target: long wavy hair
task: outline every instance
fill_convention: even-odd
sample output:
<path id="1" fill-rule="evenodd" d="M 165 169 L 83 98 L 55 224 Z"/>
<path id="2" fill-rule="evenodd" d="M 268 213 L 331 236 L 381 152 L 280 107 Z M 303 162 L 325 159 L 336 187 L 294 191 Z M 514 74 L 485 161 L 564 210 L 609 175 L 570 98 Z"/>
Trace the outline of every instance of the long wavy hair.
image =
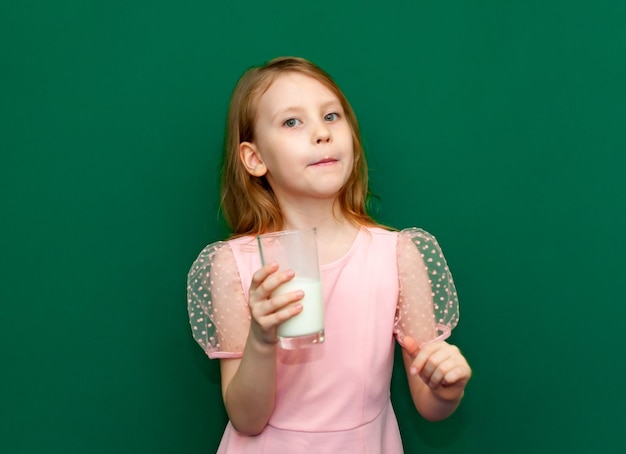
<path id="1" fill-rule="evenodd" d="M 359 226 L 372 226 L 379 225 L 367 214 L 366 205 L 368 193 L 368 171 L 356 116 L 347 99 L 333 79 L 323 70 L 306 59 L 294 57 L 279 57 L 260 67 L 254 67 L 245 72 L 236 85 L 231 98 L 228 114 L 226 135 L 221 177 L 221 208 L 226 221 L 232 232 L 232 236 L 252 235 L 281 230 L 283 226 L 283 217 L 276 198 L 265 176 L 257 177 L 249 174 L 240 159 L 239 150 L 241 142 L 254 142 L 255 138 L 254 128 L 258 101 L 261 96 L 279 75 L 290 72 L 300 73 L 315 79 L 332 91 L 340 101 L 352 132 L 353 146 L 353 166 L 351 174 L 338 195 L 336 201 L 341 211 L 352 224 Z"/>

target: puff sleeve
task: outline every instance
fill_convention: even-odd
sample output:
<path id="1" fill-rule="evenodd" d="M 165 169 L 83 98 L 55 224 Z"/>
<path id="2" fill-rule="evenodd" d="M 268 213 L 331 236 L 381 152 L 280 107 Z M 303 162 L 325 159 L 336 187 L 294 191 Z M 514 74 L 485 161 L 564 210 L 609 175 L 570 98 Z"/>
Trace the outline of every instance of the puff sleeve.
<path id="1" fill-rule="evenodd" d="M 435 340 L 447 339 L 459 321 L 459 309 L 457 292 L 449 269 L 440 247 L 435 237 L 423 230 L 416 228 L 404 229 L 398 234 L 397 257 L 399 288 L 398 303 L 394 331 L 398 341 L 401 345 L 405 336 L 411 336 L 420 346 Z"/>
<path id="2" fill-rule="evenodd" d="M 236 358 L 241 357 L 250 326 L 250 312 L 242 286 L 236 260 L 229 244 L 225 242 L 218 242 L 205 247 L 194 262 L 188 274 L 187 287 L 187 298 L 189 319 L 193 336 L 196 341 L 210 358 Z"/>

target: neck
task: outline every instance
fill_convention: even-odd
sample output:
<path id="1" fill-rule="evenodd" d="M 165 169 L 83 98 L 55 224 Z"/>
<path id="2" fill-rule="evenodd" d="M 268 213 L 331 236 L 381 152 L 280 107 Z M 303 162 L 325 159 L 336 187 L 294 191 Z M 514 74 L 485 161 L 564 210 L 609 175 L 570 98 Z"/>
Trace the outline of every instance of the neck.
<path id="1" fill-rule="evenodd" d="M 319 256 L 322 264 L 329 263 L 341 257 L 350 247 L 358 231 L 358 227 L 351 223 L 344 215 L 336 204 L 326 200 L 312 200 L 307 202 L 300 200 L 297 204 L 281 203 L 281 208 L 284 220 L 283 229 L 303 229 L 315 227 L 318 245 Z"/>
<path id="2" fill-rule="evenodd" d="M 279 202 L 284 222 L 283 229 L 303 229 L 315 227 L 318 231 L 318 234 L 326 230 L 335 230 L 346 224 L 350 224 L 336 203 L 335 205 L 332 200 L 322 199 L 315 199 L 303 200 L 301 199 L 296 201 L 282 200 Z"/>

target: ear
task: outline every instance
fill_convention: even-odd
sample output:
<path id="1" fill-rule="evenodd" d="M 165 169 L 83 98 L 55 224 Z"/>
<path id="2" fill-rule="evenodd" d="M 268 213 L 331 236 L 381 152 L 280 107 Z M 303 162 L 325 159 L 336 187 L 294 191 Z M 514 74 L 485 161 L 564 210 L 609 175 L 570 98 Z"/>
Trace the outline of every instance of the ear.
<path id="1" fill-rule="evenodd" d="M 250 142 L 242 142 L 239 146 L 239 156 L 241 161 L 248 172 L 252 175 L 258 177 L 265 175 L 267 172 L 267 168 L 263 162 L 256 146 Z"/>

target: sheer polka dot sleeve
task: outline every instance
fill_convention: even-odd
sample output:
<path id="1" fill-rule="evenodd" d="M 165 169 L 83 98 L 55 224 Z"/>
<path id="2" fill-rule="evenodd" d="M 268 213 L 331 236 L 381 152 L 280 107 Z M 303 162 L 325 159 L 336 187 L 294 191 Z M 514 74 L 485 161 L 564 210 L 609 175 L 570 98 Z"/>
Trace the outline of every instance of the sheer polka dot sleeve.
<path id="1" fill-rule="evenodd" d="M 189 271 L 187 285 L 188 311 L 193 337 L 210 358 L 234 358 L 241 357 L 247 337 L 250 324 L 250 315 L 246 297 L 243 290 L 236 260 L 230 247 L 227 242 L 218 242 L 208 246 L 201 252 Z"/>
<path id="2" fill-rule="evenodd" d="M 459 312 L 457 292 L 449 269 L 440 247 L 435 237 L 423 230 L 416 228 L 409 228 L 398 233 L 397 256 L 399 287 L 399 295 L 395 326 L 395 334 L 401 345 L 405 336 L 410 336 L 420 345 L 436 340 L 446 339 L 458 322 Z"/>

